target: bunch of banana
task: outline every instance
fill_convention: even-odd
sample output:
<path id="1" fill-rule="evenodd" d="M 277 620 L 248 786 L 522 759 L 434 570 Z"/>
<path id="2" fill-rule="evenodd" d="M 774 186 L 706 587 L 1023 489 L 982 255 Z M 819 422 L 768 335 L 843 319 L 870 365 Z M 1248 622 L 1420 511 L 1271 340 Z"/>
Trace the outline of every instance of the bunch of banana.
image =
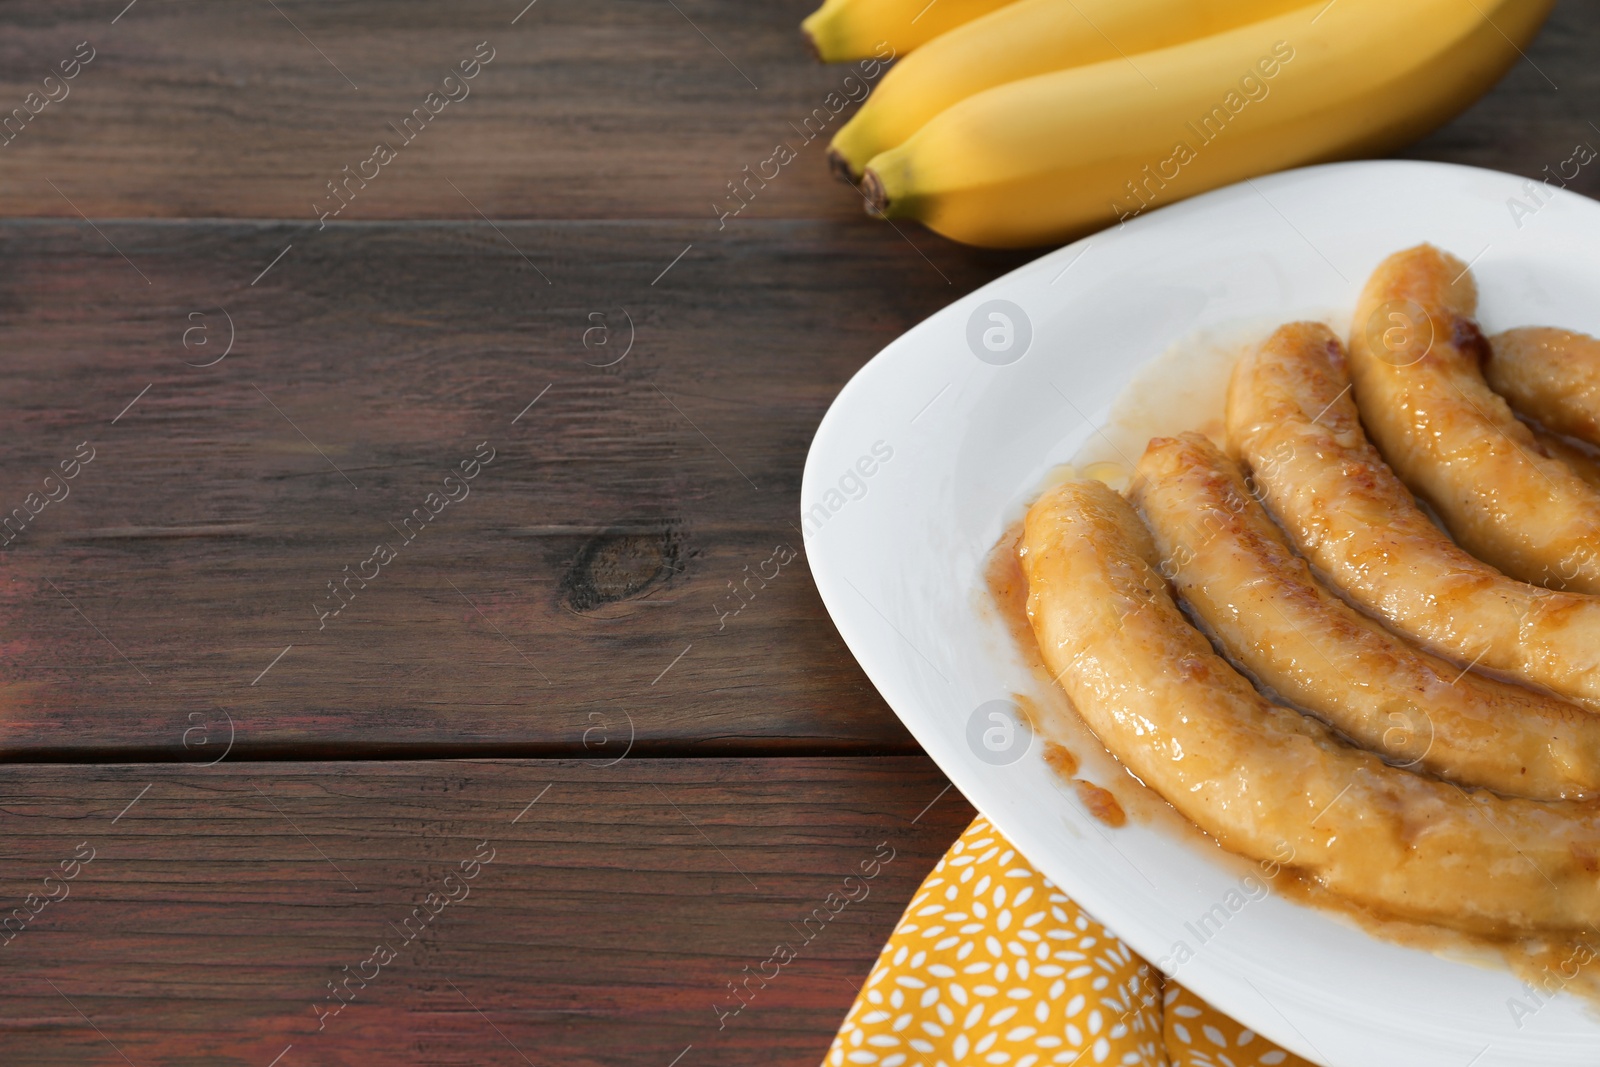
<path id="1" fill-rule="evenodd" d="M 1198 38 L 1294 9 L 1306 0 L 1059 0 L 1018 0 L 934 39 L 905 57 L 888 73 L 851 121 L 838 132 L 829 149 L 835 168 L 858 181 L 871 158 L 898 145 L 945 109 L 986 89 L 1032 76 L 1117 58 Z"/>
<path id="2" fill-rule="evenodd" d="M 1019 247 L 1058 242 L 1195 193 L 1286 167 L 1389 150 L 1419 136 L 1461 110 L 1501 76 L 1539 29 L 1554 0 L 1145 0 L 1019 0 L 964 22 L 901 60 L 829 147 L 837 171 L 860 182 L 874 209 L 891 218 L 912 218 L 953 239 L 980 246 Z M 864 12 L 900 8 L 900 0 L 829 0 L 830 22 L 870 21 Z"/>
<path id="3" fill-rule="evenodd" d="M 816 55 L 824 62 L 842 62 L 863 59 L 875 54 L 882 44 L 890 45 L 894 55 L 902 55 L 959 26 L 1005 5 L 1008 0 L 826 0 L 822 7 L 803 20 L 800 28 Z"/>

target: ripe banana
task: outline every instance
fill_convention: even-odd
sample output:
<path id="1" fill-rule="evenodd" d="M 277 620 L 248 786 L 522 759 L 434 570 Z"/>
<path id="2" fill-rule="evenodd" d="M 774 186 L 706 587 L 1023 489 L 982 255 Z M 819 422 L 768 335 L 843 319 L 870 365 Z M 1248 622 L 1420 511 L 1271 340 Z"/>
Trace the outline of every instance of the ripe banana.
<path id="1" fill-rule="evenodd" d="M 874 209 L 891 218 L 914 218 L 954 240 L 982 246 L 1021 247 L 1055 242 L 1138 214 L 1148 208 L 1255 175 L 1317 161 L 1382 152 L 1414 139 L 1464 108 L 1504 73 L 1544 20 L 1554 0 L 1319 0 L 1295 11 L 1184 44 L 1020 80 L 980 92 L 941 112 L 904 143 L 870 160 L 862 187 Z"/>
<path id="2" fill-rule="evenodd" d="M 983 90 L 1032 76 L 1136 54 L 1221 32 L 1296 8 L 1306 0 L 1072 0 L 1017 0 L 933 39 L 895 65 L 853 118 L 835 136 L 828 151 L 831 164 L 840 175 L 859 180 L 866 163 L 879 153 L 900 144 L 941 111 Z"/>
<path id="3" fill-rule="evenodd" d="M 801 29 L 818 58 L 825 62 L 853 61 L 871 56 L 885 43 L 893 50 L 892 55 L 903 55 L 955 27 L 1004 6 L 1011 0 L 825 0 L 821 7 L 802 21 Z"/>

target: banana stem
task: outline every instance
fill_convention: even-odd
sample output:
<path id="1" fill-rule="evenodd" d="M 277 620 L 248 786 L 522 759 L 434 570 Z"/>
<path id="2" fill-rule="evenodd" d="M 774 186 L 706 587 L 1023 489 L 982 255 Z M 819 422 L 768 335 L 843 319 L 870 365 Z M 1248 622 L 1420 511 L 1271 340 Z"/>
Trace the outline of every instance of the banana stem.
<path id="1" fill-rule="evenodd" d="M 848 161 L 842 153 L 830 148 L 827 152 L 826 158 L 831 173 L 840 180 L 852 185 L 857 183 Z"/>
<path id="2" fill-rule="evenodd" d="M 867 201 L 866 210 L 869 215 L 885 216 L 891 203 L 884 185 L 876 172 L 869 168 L 864 171 L 859 188 Z"/>
<path id="3" fill-rule="evenodd" d="M 807 50 L 813 59 L 818 62 L 824 62 L 823 56 L 815 38 L 807 27 L 802 24 L 801 31 L 801 35 Z"/>

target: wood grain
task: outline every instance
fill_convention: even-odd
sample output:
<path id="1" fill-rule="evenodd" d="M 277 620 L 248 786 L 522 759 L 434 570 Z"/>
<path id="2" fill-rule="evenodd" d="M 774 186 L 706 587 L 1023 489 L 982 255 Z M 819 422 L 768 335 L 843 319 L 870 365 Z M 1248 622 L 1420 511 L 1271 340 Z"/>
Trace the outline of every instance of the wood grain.
<path id="1" fill-rule="evenodd" d="M 719 1064 L 815 1064 L 914 888 L 973 814 L 926 759 L 871 759 L 540 761 L 175 766 L 11 767 L 0 773 L 0 821 L 5 837 L 0 906 L 21 908 L 28 893 L 61 895 L 0 949 L 8 1003 L 0 1028 L 6 1064 L 266 1065 L 292 1044 L 278 1066 L 402 1063 L 467 1065 L 524 1063 L 579 1065 L 669 1064 L 691 1044 L 679 1067 Z M 333 1011 L 326 983 L 359 970 L 381 942 L 397 955 L 318 1032 L 318 1011 Z M 793 943 L 799 953 L 735 1015 L 718 1016 L 740 1005 L 726 985 L 760 969 L 778 943 Z M 427 925 L 404 922 L 429 894 L 462 894 Z M 42 885 L 85 842 L 94 856 L 71 881 Z M 494 859 L 466 881 L 458 873 L 487 840 Z"/>
<path id="2" fill-rule="evenodd" d="M 185 761 L 0 767 L 0 891 L 17 907 L 84 842 L 97 851 L 69 890 L 0 950 L 10 1001 L 0 1028 L 0 1061 L 49 1064 L 815 1064 L 910 892 L 973 813 L 940 775 L 914 748 L 838 640 L 799 557 L 723 625 L 728 586 L 797 538 L 804 450 L 829 400 L 874 351 L 930 312 L 1029 257 L 979 254 L 868 219 L 798 129 L 849 73 L 809 61 L 794 31 L 808 0 L 492 3 L 27 1 L 0 10 L 0 116 L 87 39 L 96 58 L 0 152 L 0 216 L 29 219 L 0 225 L 1 517 L 25 509 L 0 556 L 0 755 L 10 760 Z M 1565 0 L 1527 57 L 1488 97 L 1405 154 L 1537 174 L 1592 139 L 1600 10 Z M 487 839 L 495 862 L 319 1034 L 314 1004 Z M 466 99 L 450 104 L 321 230 L 315 205 L 482 40 L 496 50 Z M 483 440 L 496 457 L 324 630 L 311 607 L 424 499 Z M 721 1025 L 738 981 L 883 843 L 896 851 L 864 900 L 843 909 L 745 1010 Z M 728 187 L 782 142 L 799 156 L 724 225 Z M 703 753 L 855 753 L 855 758 L 640 759 Z M 45 480 L 87 440 L 96 457 L 69 481 Z M 424 759 L 461 755 L 593 755 L 590 761 Z M 27 512 L 63 483 L 71 495 Z M 1572 188 L 1600 191 L 1588 169 Z"/>
<path id="3" fill-rule="evenodd" d="M 821 217 L 858 228 L 884 229 L 861 216 L 859 197 L 827 176 L 819 139 L 802 138 L 804 119 L 846 86 L 847 67 L 823 67 L 806 56 L 796 26 L 812 5 L 804 0 L 750 5 L 728 0 L 617 0 L 604 4 L 536 3 L 513 25 L 523 2 L 360 2 L 251 4 L 141 0 L 112 25 L 125 0 L 34 2 L 7 4 L 0 42 L 0 105 L 18 106 L 52 65 L 88 39 L 98 53 L 59 104 L 49 104 L 0 155 L 0 216 L 250 217 L 310 220 L 328 182 L 357 164 L 481 40 L 496 51 L 465 99 L 448 105 L 350 204 L 345 219 L 459 218 L 651 218 L 714 219 L 734 183 L 786 142 L 799 157 L 757 193 L 741 218 Z M 1584 0 L 1563 0 L 1528 55 L 1484 101 L 1404 154 L 1534 174 L 1569 157 L 1576 141 L 1595 139 L 1600 17 Z M 1573 187 L 1600 191 L 1600 177 L 1584 172 Z M 828 122 L 826 137 L 850 114 L 848 106 Z"/>
<path id="4" fill-rule="evenodd" d="M 812 5 L 803 0 L 750 5 L 728 0 L 619 0 L 601 5 L 540 1 L 512 24 L 527 0 L 455 2 L 182 3 L 142 0 L 112 25 L 125 0 L 8 5 L 0 48 L 0 102 L 22 99 L 79 41 L 89 40 L 97 53 L 58 104 L 49 104 L 0 155 L 8 180 L 0 191 L 0 215 L 77 215 L 67 198 L 92 217 L 203 216 L 315 219 L 312 202 L 327 196 L 326 182 L 366 158 L 452 69 L 486 40 L 495 57 L 469 84 L 470 95 L 445 107 L 352 202 L 345 219 L 518 217 L 711 219 L 734 183 L 787 142 L 800 156 L 758 195 L 746 217 L 825 217 L 867 225 L 858 196 L 829 177 L 821 149 L 848 112 L 833 116 L 828 94 L 861 94 L 844 80 L 849 70 L 818 65 L 805 52 L 797 26 Z M 824 136 L 807 141 L 804 123 L 821 106 L 828 121 Z"/>
<path id="5" fill-rule="evenodd" d="M 806 570 L 799 524 L 800 474 L 811 433 L 839 387 L 879 347 L 1010 260 L 942 246 L 934 264 L 905 242 L 801 221 L 750 223 L 735 229 L 683 223 L 389 224 L 114 223 L 100 227 L 45 221 L 0 224 L 0 260 L 15 265 L 0 287 L 0 346 L 10 365 L 0 408 L 0 515 L 15 515 L 0 594 L 5 643 L 0 744 L 8 755 L 58 758 L 69 752 L 209 761 L 234 727 L 236 755 L 572 753 L 664 750 L 910 751 L 912 744 L 834 633 Z M 35 517 L 27 500 L 84 441 L 95 456 Z M 484 441 L 494 454 L 454 505 L 427 502 Z M 892 443 L 913 447 L 907 422 L 926 398 L 908 398 Z M 396 555 L 386 567 L 371 558 L 379 543 Z"/>

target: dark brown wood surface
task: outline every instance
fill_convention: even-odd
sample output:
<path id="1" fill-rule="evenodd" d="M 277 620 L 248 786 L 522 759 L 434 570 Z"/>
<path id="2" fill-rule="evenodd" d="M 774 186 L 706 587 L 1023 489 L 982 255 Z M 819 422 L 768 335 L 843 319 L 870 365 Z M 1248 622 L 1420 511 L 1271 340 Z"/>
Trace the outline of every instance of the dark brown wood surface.
<path id="1" fill-rule="evenodd" d="M 815 1064 L 910 891 L 972 814 L 879 700 L 830 625 L 800 556 L 726 627 L 717 612 L 728 583 L 798 539 L 798 483 L 809 438 L 834 393 L 875 350 L 924 316 L 1029 256 L 976 252 L 868 219 L 799 128 L 850 73 L 810 62 L 795 33 L 807 1 L 655 0 L 419 3 L 29 1 L 0 7 L 0 116 L 88 40 L 95 58 L 0 151 L 1 517 L 25 509 L 0 556 L 0 889 L 8 907 L 33 907 L 83 842 L 96 856 L 0 953 L 9 1007 L 0 1023 L 0 1063 L 15 1064 Z M 1600 137 L 1600 9 L 1565 0 L 1527 56 L 1484 101 L 1403 154 L 1538 175 Z M 314 1008 L 324 995 L 486 839 L 495 862 L 320 1033 Z M 847 907 L 751 1005 L 720 1028 L 716 1006 L 883 841 L 896 852 L 863 902 Z M 496 458 L 323 629 L 313 606 L 353 570 L 485 440 Z M 355 165 L 483 42 L 494 56 L 471 83 L 322 229 L 330 182 Z M 781 143 L 798 156 L 734 218 L 726 188 Z M 69 482 L 45 481 L 84 441 L 95 455 Z M 1585 167 L 1571 187 L 1600 192 L 1600 172 Z"/>
<path id="2" fill-rule="evenodd" d="M 525 1 L 291 3 L 140 0 L 112 24 L 127 0 L 30 0 L 5 5 L 0 59 L 0 108 L 16 106 L 51 67 L 86 39 L 97 52 L 62 102 L 49 105 L 0 155 L 0 216 L 227 217 L 315 220 L 314 202 L 328 203 L 326 184 L 363 159 L 479 42 L 488 41 L 496 56 L 473 81 L 468 98 L 448 105 L 350 204 L 343 219 L 432 218 L 715 219 L 728 187 L 785 142 L 798 154 L 737 219 L 794 217 L 822 219 L 896 239 L 861 214 L 859 197 L 829 177 L 821 157 L 824 137 L 804 140 L 804 120 L 834 92 L 846 93 L 849 68 L 814 64 L 802 48 L 797 23 L 814 5 L 805 0 L 758 3 L 718 0 L 537 1 L 513 24 Z M 1576 140 L 1598 138 L 1600 70 L 1591 60 L 1600 46 L 1600 19 L 1585 0 L 1563 0 L 1527 56 L 1482 102 L 1402 155 L 1475 164 L 1534 176 L 1569 157 Z M 1600 191 L 1600 176 L 1585 172 L 1573 184 L 1582 192 Z M 848 109 L 826 127 L 828 136 L 850 113 Z M 919 245 L 939 242 L 914 230 Z"/>
<path id="3" fill-rule="evenodd" d="M 0 909 L 39 913 L 0 947 L 0 977 L 8 1004 L 0 1020 L 0 1060 L 9 1065 L 213 1064 L 264 1067 L 289 1048 L 276 1067 L 385 1064 L 668 1065 L 692 1046 L 680 1065 L 816 1064 L 912 891 L 973 813 L 924 757 L 891 758 L 569 761 L 222 764 L 212 769 L 155 765 L 9 767 L 0 780 L 5 875 Z M 744 983 L 783 942 L 799 954 L 765 985 Z M 353 973 L 370 978 L 341 987 L 342 1011 L 327 987 Z M 362 965 L 382 943 L 396 953 L 392 963 Z M 461 862 L 493 854 L 468 880 Z M 437 918 L 406 924 L 418 905 Z"/>
<path id="4" fill-rule="evenodd" d="M 366 86 L 352 90 L 273 7 L 141 2 L 114 23 L 96 5 L 36 8 L 0 46 L 45 56 L 106 34 L 72 90 L 0 151 L 4 198 L 48 177 L 62 196 L 4 203 L 23 215 L 82 209 L 86 217 L 0 226 L 0 340 L 12 369 L 0 407 L 12 432 L 0 460 L 0 514 L 9 514 L 80 441 L 98 450 L 69 499 L 47 506 L 5 552 L 11 574 L 0 596 L 12 646 L 0 669 L 9 697 L 0 751 L 34 757 L 197 758 L 201 737 L 234 736 L 238 755 L 571 752 L 622 732 L 654 751 L 910 751 L 910 742 L 835 637 L 802 564 L 772 583 L 752 609 L 723 626 L 718 604 L 781 544 L 799 552 L 798 485 L 808 439 L 835 391 L 880 346 L 933 310 L 1027 256 L 978 252 L 835 209 L 853 195 L 804 155 L 735 221 L 668 206 L 706 157 L 737 161 L 746 137 L 827 84 L 789 39 L 790 12 L 622 4 L 585 13 L 537 4 L 514 26 L 491 7 L 452 9 L 451 25 L 503 28 L 513 39 L 424 134 L 454 130 L 520 176 L 521 200 L 476 202 L 489 215 L 607 214 L 624 201 L 634 219 L 526 223 L 477 217 L 458 194 L 482 169 L 421 177 L 426 168 L 466 168 L 473 154 L 419 139 L 326 228 L 273 192 L 337 133 L 377 125 L 452 33 L 430 6 L 311 7 L 293 24 L 355 52 Z M 1596 133 L 1582 116 L 1597 76 L 1581 57 L 1600 40 L 1595 20 L 1568 4 L 1500 88 L 1412 153 L 1538 171 Z M 453 466 L 486 439 L 499 457 L 475 488 L 323 628 L 317 611 Z M 696 26 L 748 41 L 766 88 L 751 91 L 721 57 L 648 62 Z M 626 125 L 623 144 L 587 141 L 596 199 L 580 206 L 559 144 L 606 121 Z M 281 222 L 122 222 L 106 214 L 282 215 Z M 671 180 L 618 164 L 620 155 L 687 160 Z M 451 225 L 347 221 L 404 213 L 470 218 Z M 489 93 L 497 76 L 530 82 L 508 96 Z M 174 68 L 168 50 L 183 47 L 202 58 Z M 163 120 L 120 118 L 117 108 L 142 107 Z M 295 113 L 279 93 L 322 103 Z M 807 222 L 765 218 L 801 206 Z M 232 80 L 200 73 L 224 61 Z"/>
<path id="5" fill-rule="evenodd" d="M 798 501 L 806 445 L 833 395 L 869 355 L 990 271 L 990 257 L 939 246 L 931 263 L 904 242 L 820 222 L 754 222 L 726 230 L 684 222 L 443 224 L 103 223 L 99 233 L 63 220 L 0 223 L 0 261 L 10 264 L 0 345 L 13 359 L 0 416 L 11 432 L 0 468 L 0 508 L 24 507 L 5 553 L 0 615 L 7 620 L 5 751 L 40 756 L 69 750 L 170 759 L 213 758 L 197 741 L 234 725 L 236 754 L 538 753 L 633 737 L 641 753 L 660 747 L 909 750 L 911 743 L 831 628 L 804 564 Z M 485 441 L 494 458 L 425 526 L 410 518 Z M 24 504 L 46 475 L 86 440 L 95 458 L 34 518 Z M 735 618 L 731 590 L 782 549 L 797 555 Z M 381 542 L 396 554 L 387 566 L 366 563 Z"/>
<path id="6" fill-rule="evenodd" d="M 254 2 L 141 0 L 112 25 L 127 0 L 8 3 L 0 51 L 0 103 L 23 96 L 83 39 L 97 51 L 60 104 L 50 104 L 0 156 L 8 180 L 0 190 L 0 215 L 76 215 L 67 198 L 92 217 L 264 217 L 314 220 L 313 202 L 328 195 L 325 183 L 366 157 L 482 41 L 494 57 L 469 84 L 470 95 L 446 106 L 353 201 L 344 218 L 495 217 L 716 219 L 712 206 L 782 141 L 800 154 L 756 199 L 749 214 L 856 221 L 861 202 L 830 178 L 821 156 L 826 137 L 804 140 L 805 121 L 834 92 L 849 94 L 848 69 L 819 66 L 805 52 L 797 25 L 813 5 L 804 0 L 756 3 L 723 0 L 613 0 L 603 3 L 539 0 L 512 24 L 529 0 Z"/>

